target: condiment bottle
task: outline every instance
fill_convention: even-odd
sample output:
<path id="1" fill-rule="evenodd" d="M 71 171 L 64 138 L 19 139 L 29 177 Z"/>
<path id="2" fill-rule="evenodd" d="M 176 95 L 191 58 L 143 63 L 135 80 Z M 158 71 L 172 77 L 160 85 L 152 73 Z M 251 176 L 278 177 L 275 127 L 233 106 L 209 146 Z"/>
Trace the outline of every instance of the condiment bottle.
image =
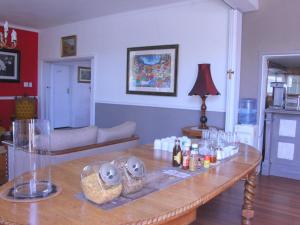
<path id="1" fill-rule="evenodd" d="M 210 154 L 210 163 L 216 163 L 217 162 L 217 158 L 216 151 L 213 149 L 211 149 Z"/>
<path id="2" fill-rule="evenodd" d="M 192 148 L 190 160 L 189 166 L 189 170 L 191 171 L 195 171 L 197 170 L 198 160 L 198 145 L 196 144 L 192 144 Z"/>
<path id="3" fill-rule="evenodd" d="M 178 139 L 175 140 L 175 145 L 173 149 L 173 156 L 172 163 L 173 167 L 179 167 L 181 165 L 182 157 L 182 152 L 180 147 L 180 143 Z"/>
<path id="4" fill-rule="evenodd" d="M 210 156 L 208 155 L 206 155 L 204 161 L 204 168 L 209 168 L 210 166 Z"/>
<path id="5" fill-rule="evenodd" d="M 190 143 L 186 142 L 184 146 L 183 158 L 182 163 L 182 169 L 187 170 L 189 169 L 190 157 Z"/>

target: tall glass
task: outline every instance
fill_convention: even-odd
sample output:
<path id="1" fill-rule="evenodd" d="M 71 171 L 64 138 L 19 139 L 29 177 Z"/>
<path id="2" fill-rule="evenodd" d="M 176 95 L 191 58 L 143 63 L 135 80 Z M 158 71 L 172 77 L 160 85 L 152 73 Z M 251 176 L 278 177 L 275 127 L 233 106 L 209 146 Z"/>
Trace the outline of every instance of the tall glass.
<path id="1" fill-rule="evenodd" d="M 50 129 L 49 122 L 45 120 L 18 120 L 13 123 L 13 127 L 14 167 L 14 188 L 12 194 L 15 198 L 35 198 L 46 197 L 52 191 L 51 174 L 51 159 L 49 154 L 50 140 Z"/>

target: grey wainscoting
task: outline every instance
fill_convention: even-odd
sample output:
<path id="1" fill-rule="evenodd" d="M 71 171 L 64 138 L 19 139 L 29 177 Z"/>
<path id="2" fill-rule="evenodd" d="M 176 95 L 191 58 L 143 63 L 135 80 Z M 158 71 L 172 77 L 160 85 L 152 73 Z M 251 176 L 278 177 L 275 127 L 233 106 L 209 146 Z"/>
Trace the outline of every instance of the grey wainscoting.
<path id="1" fill-rule="evenodd" d="M 177 136 L 182 136 L 181 128 L 186 126 L 199 125 L 200 110 L 191 110 L 168 108 L 154 107 L 142 106 L 122 105 L 116 104 L 96 103 L 95 112 L 95 122 L 98 127 L 111 127 L 119 124 L 125 121 L 135 121 L 137 124 L 137 129 L 136 133 L 140 138 L 140 143 L 152 143 L 155 138 L 161 138 L 174 135 Z M 216 126 L 222 128 L 225 126 L 225 112 L 217 112 L 207 111 L 208 125 Z"/>

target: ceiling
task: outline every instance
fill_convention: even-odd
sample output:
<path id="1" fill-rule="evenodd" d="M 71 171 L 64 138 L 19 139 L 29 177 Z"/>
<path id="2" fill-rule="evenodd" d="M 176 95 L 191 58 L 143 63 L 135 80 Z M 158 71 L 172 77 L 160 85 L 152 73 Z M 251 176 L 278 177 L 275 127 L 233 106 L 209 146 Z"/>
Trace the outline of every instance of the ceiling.
<path id="1" fill-rule="evenodd" d="M 0 21 L 7 21 L 12 24 L 29 27 L 37 29 L 41 29 L 45 28 L 78 21 L 102 16 L 129 11 L 151 7 L 174 3 L 188 1 L 186 0 L 1 0 L 0 15 Z"/>
<path id="2" fill-rule="evenodd" d="M 287 68 L 300 68 L 300 55 L 288 55 L 286 56 L 278 56 L 270 58 L 269 59 L 270 61 L 281 65 Z"/>

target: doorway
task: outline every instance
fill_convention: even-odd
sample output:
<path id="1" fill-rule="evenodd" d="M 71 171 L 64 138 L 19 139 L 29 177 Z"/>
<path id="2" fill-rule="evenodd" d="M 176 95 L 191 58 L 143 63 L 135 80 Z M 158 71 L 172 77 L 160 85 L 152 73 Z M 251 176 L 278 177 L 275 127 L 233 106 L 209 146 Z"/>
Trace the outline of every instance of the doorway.
<path id="1" fill-rule="evenodd" d="M 265 131 L 265 135 L 260 135 L 260 142 L 264 153 L 264 157 L 262 173 L 265 175 L 272 175 L 286 177 L 296 179 L 300 179 L 300 170 L 299 168 L 300 158 L 298 153 L 299 145 L 298 135 L 300 130 L 299 124 L 300 124 L 299 114 L 300 108 L 300 54 L 286 54 L 282 55 L 269 55 L 263 56 L 263 60 L 260 103 L 260 119 L 259 123 L 261 131 Z"/>
<path id="2" fill-rule="evenodd" d="M 258 149 L 262 151 L 264 143 L 264 133 L 265 125 L 264 127 L 265 119 L 265 108 L 269 105 L 270 93 L 271 95 L 270 82 L 273 78 L 271 75 L 268 80 L 269 73 L 276 74 L 286 74 L 287 72 L 284 70 L 288 69 L 288 73 L 293 74 L 293 73 L 297 73 L 300 69 L 300 54 L 294 53 L 296 54 L 280 54 L 266 55 L 262 56 L 262 75 L 260 85 L 259 113 L 259 119 L 258 128 L 259 132 L 258 139 Z M 281 76 L 276 76 L 274 81 L 281 81 Z"/>
<path id="3" fill-rule="evenodd" d="M 50 125 L 52 129 L 57 128 L 74 128 L 83 127 L 91 125 L 94 125 L 94 99 L 93 91 L 94 57 L 78 58 L 53 60 L 42 61 L 40 77 L 39 78 L 39 98 L 40 102 L 39 107 L 39 117 L 42 119 L 46 119 L 50 121 Z M 86 74 L 84 74 L 84 79 L 80 79 L 79 74 L 81 72 L 83 67 L 85 70 L 90 71 L 88 80 L 86 78 Z"/>

